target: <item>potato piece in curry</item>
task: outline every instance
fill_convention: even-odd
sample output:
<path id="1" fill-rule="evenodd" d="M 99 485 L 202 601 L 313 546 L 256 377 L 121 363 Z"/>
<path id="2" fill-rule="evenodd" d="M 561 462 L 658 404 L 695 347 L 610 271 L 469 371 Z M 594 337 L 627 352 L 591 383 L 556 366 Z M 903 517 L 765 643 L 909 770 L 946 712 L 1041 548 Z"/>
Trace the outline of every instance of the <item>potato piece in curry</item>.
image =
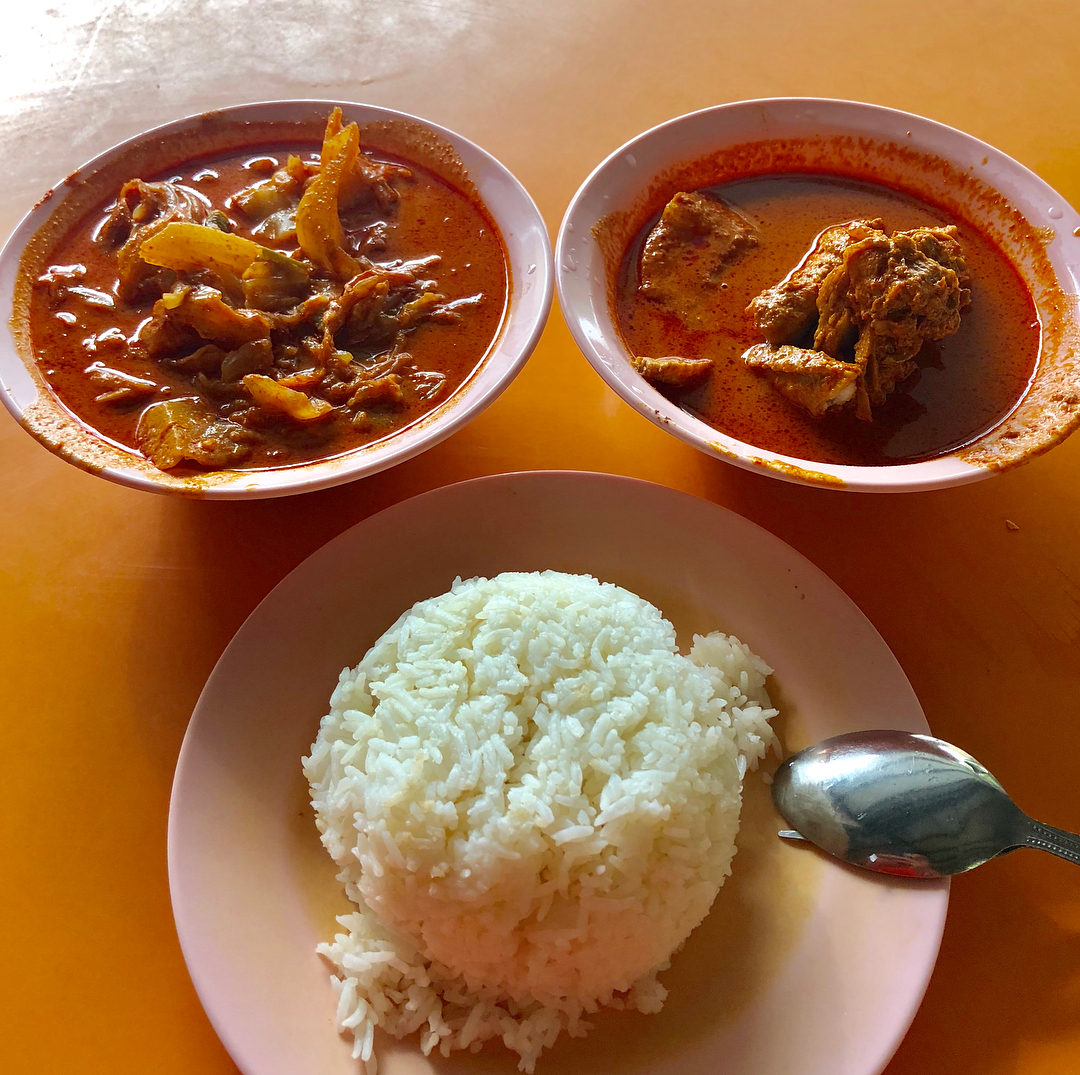
<path id="1" fill-rule="evenodd" d="M 501 324 L 507 295 L 507 263 L 500 235 L 480 203 L 423 167 L 360 147 L 360 132 L 334 109 L 318 153 L 300 144 L 192 160 L 167 176 L 127 181 L 98 224 L 73 229 L 52 254 L 53 263 L 36 281 L 30 310 L 34 352 L 49 384 L 69 410 L 108 439 L 140 452 L 161 470 L 244 468 L 288 465 L 333 456 L 394 433 L 450 397 L 482 362 Z"/>

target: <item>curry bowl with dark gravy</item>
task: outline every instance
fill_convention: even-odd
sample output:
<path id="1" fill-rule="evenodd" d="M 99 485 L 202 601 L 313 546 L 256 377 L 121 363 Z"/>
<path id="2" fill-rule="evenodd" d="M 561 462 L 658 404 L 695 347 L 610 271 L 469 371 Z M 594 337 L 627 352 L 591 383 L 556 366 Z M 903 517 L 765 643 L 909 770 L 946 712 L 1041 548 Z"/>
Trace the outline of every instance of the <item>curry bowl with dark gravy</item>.
<path id="1" fill-rule="evenodd" d="M 12 311 L 0 361 L 3 401 L 29 432 L 64 459 L 119 482 L 150 490 L 223 498 L 273 496 L 325 487 L 377 472 L 423 451 L 465 424 L 500 394 L 527 359 L 545 322 L 551 299 L 550 249 L 542 219 L 523 187 L 493 158 L 461 137 L 414 117 L 371 106 L 312 101 L 247 105 L 180 120 L 119 145 L 68 177 L 30 213 L 0 255 L 0 284 Z"/>
<path id="2" fill-rule="evenodd" d="M 565 216 L 555 252 L 560 303 L 579 347 L 608 385 L 646 418 L 709 455 L 792 482 L 863 491 L 901 491 L 963 484 L 1022 463 L 1061 442 L 1080 422 L 1080 215 L 1038 177 L 989 145 L 939 123 L 880 107 L 833 100 L 776 99 L 724 105 L 672 120 L 630 141 L 601 164 L 580 188 Z"/>

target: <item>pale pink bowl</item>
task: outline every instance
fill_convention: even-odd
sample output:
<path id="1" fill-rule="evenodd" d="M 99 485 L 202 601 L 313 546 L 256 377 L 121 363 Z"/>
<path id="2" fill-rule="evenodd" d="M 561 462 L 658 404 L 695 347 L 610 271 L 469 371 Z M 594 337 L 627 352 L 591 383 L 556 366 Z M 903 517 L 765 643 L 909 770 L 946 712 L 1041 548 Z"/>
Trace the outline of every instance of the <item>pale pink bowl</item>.
<path id="1" fill-rule="evenodd" d="M 329 487 L 374 474 L 418 455 L 465 426 L 497 398 L 526 363 L 546 322 L 552 298 L 551 250 L 545 223 L 526 190 L 495 158 L 465 138 L 423 119 L 367 104 L 304 100 L 239 105 L 210 114 L 211 120 L 235 123 L 297 122 L 326 117 L 334 106 L 341 106 L 347 120 L 366 124 L 391 120 L 423 126 L 452 146 L 502 235 L 510 261 L 510 290 L 504 322 L 482 366 L 452 397 L 416 423 L 380 441 L 335 458 L 275 470 L 221 471 L 187 480 L 158 470 L 142 457 L 95 436 L 63 409 L 33 370 L 33 358 L 21 352 L 6 315 L 0 335 L 0 399 L 16 419 L 43 444 L 72 463 L 115 482 L 140 489 L 217 499 L 249 499 L 279 496 Z M 11 311 L 20 257 L 29 241 L 55 211 L 71 188 L 65 180 L 26 216 L 0 253 L 0 305 Z M 111 148 L 78 170 L 79 182 L 130 152 L 133 147 L 201 129 L 208 116 L 196 115 L 161 126 Z"/>
<path id="2" fill-rule="evenodd" d="M 731 103 L 685 115 L 645 132 L 609 155 L 582 184 L 565 214 L 556 245 L 556 284 L 561 307 L 575 340 L 596 371 L 619 396 L 650 421 L 710 456 L 784 480 L 856 491 L 893 492 L 940 488 L 973 482 L 1024 461 L 1058 443 L 1080 422 L 1080 297 L 1080 239 L 1074 235 L 1080 215 L 1038 176 L 996 149 L 960 131 L 914 115 L 872 105 L 829 99 L 778 98 Z M 613 268 L 593 228 L 612 213 L 633 215 L 654 184 L 672 169 L 741 144 L 786 139 L 820 140 L 821 149 L 807 148 L 807 170 L 829 171 L 837 143 L 848 143 L 863 154 L 867 145 L 900 148 L 889 160 L 890 177 L 910 191 L 954 209 L 995 239 L 1031 289 L 1043 328 L 1039 370 L 1022 403 L 1003 423 L 964 449 L 928 461 L 884 467 L 830 465 L 773 453 L 732 438 L 686 412 L 650 386 L 630 367 L 628 352 L 613 321 L 608 302 Z M 933 157 L 942 162 L 956 189 L 946 189 L 939 172 L 925 166 Z"/>

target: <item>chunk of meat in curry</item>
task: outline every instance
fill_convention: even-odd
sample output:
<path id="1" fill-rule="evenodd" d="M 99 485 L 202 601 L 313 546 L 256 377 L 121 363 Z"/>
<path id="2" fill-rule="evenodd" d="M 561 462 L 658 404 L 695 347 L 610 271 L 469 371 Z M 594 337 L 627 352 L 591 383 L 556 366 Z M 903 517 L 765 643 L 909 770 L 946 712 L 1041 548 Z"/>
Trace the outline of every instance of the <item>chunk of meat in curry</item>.
<path id="1" fill-rule="evenodd" d="M 875 406 L 882 404 L 887 394 L 915 369 L 915 358 L 925 340 L 940 340 L 959 330 L 961 311 L 971 302 L 970 279 L 955 229 L 920 229 L 895 233 L 890 239 L 872 237 L 851 246 L 845 253 L 842 274 L 847 277 L 846 306 L 859 333 L 854 360 L 863 372 L 869 403 Z M 831 300 L 835 307 L 842 301 L 835 288 Z"/>
<path id="2" fill-rule="evenodd" d="M 690 328 L 709 328 L 723 271 L 758 241 L 755 229 L 739 212 L 724 203 L 701 194 L 679 192 L 668 203 L 645 242 L 640 263 L 640 293 L 677 316 Z"/>
<path id="3" fill-rule="evenodd" d="M 894 389 L 917 368 L 914 360 L 925 340 L 940 340 L 959 330 L 961 311 L 971 302 L 970 279 L 955 227 L 914 229 L 889 236 L 876 221 L 855 221 L 825 230 L 801 264 L 783 281 L 757 296 L 747 309 L 770 344 L 751 347 L 742 357 L 748 367 L 762 371 L 780 393 L 816 416 L 854 400 L 858 417 L 871 421 L 873 406 L 880 406 Z M 816 315 L 813 350 L 795 346 L 808 332 Z M 809 312 L 809 297 L 813 296 L 816 310 Z M 845 366 L 850 376 L 839 376 Z"/>
<path id="4" fill-rule="evenodd" d="M 122 187 L 115 206 L 108 216 L 100 233 L 101 242 L 117 248 L 119 296 L 123 302 L 135 302 L 161 294 L 172 286 L 176 278 L 172 271 L 146 262 L 141 257 L 142 244 L 172 223 L 181 222 L 204 223 L 208 214 L 207 206 L 192 192 L 172 182 L 148 183 L 135 178 Z"/>
<path id="5" fill-rule="evenodd" d="M 749 368 L 763 371 L 781 394 L 816 417 L 824 414 L 829 407 L 841 406 L 854 398 L 859 371 L 854 364 L 838 360 L 818 351 L 787 345 L 758 344 L 746 351 L 742 359 Z"/>
<path id="6" fill-rule="evenodd" d="M 634 369 L 650 383 L 675 387 L 683 387 L 706 376 L 714 366 L 711 359 L 689 359 L 677 356 L 669 356 L 660 358 L 632 357 L 631 362 Z"/>
<path id="7" fill-rule="evenodd" d="M 885 224 L 879 219 L 851 221 L 826 228 L 819 235 L 801 262 L 778 284 L 762 292 L 752 300 L 748 309 L 761 335 L 771 344 L 793 344 L 811 330 L 818 317 L 818 294 L 822 284 L 831 272 L 841 264 L 844 250 L 854 242 L 881 231 Z"/>

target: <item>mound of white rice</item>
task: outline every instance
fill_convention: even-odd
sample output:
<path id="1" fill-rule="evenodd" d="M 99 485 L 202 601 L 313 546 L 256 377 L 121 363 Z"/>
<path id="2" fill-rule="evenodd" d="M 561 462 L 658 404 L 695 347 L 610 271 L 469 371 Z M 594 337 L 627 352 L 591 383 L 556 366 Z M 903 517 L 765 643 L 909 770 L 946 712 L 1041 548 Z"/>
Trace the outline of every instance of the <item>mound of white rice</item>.
<path id="1" fill-rule="evenodd" d="M 587 577 L 548 572 L 455 582 L 450 593 L 419 603 L 386 632 L 355 669 L 343 671 L 305 767 L 321 836 L 358 911 L 337 919 L 345 931 L 317 949 L 333 964 L 338 1026 L 355 1037 L 354 1053 L 374 1074 L 373 1033 L 376 1025 L 400 1038 L 420 1029 L 423 1050 L 476 1048 L 495 1035 L 520 1054 L 526 1072 L 563 1029 L 580 1036 L 589 1028 L 582 1016 L 604 1005 L 658 1011 L 667 993 L 654 977 L 707 912 L 730 867 L 738 828 L 742 777 L 772 743 L 770 702 L 763 683 L 771 670 L 733 636 L 696 637 L 689 656 L 678 654 L 674 630 L 655 607 L 624 589 Z"/>

